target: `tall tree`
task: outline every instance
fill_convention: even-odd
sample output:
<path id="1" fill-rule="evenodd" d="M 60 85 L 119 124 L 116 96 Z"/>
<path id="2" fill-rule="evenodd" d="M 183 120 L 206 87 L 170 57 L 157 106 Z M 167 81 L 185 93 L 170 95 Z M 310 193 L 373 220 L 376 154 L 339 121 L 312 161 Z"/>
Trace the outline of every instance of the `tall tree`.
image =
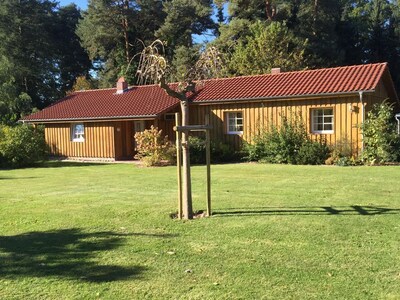
<path id="1" fill-rule="evenodd" d="M 9 103 L 8 111 L 12 111 L 9 120 L 18 119 L 20 114 L 27 113 L 27 107 L 43 108 L 64 94 L 65 90 L 74 82 L 77 75 L 87 73 L 90 67 L 90 63 L 87 56 L 80 45 L 74 32 L 77 21 L 79 17 L 79 12 L 76 7 L 65 8 L 58 8 L 56 1 L 44 0 L 4 0 L 0 6 L 0 51 L 2 70 L 7 70 L 8 77 L 3 82 L 0 102 Z M 14 105 L 10 99 L 17 101 L 19 105 Z"/>
<path id="2" fill-rule="evenodd" d="M 213 12 L 212 7 L 212 0 L 173 0 L 164 2 L 164 10 L 166 14 L 166 18 L 160 29 L 156 32 L 156 36 L 160 39 L 167 42 L 166 43 L 169 49 L 173 52 L 178 46 L 193 47 L 193 40 L 192 35 L 202 35 L 206 30 L 217 28 L 211 17 Z"/>
<path id="3" fill-rule="evenodd" d="M 89 55 L 90 59 L 98 62 L 103 72 L 101 77 L 103 86 L 109 86 L 114 84 L 118 75 L 126 71 L 128 65 L 132 58 L 131 46 L 135 41 L 136 37 L 136 29 L 133 22 L 136 11 L 136 2 L 127 0 L 89 0 L 88 8 L 78 26 L 77 33 Z M 130 74 L 125 74 L 126 78 L 131 78 Z"/>
<path id="4" fill-rule="evenodd" d="M 279 67 L 286 71 L 295 70 L 299 70 L 307 66 L 304 53 L 307 46 L 307 41 L 296 37 L 289 31 L 285 25 L 277 22 L 269 23 L 258 21 L 250 26 L 250 33 L 245 38 L 239 42 L 232 55 L 229 65 L 231 74 L 236 75 L 262 74 L 270 72 L 271 68 L 275 67 Z"/>
<path id="5" fill-rule="evenodd" d="M 200 81 L 207 78 L 218 76 L 222 62 L 219 51 L 215 47 L 210 47 L 200 54 L 199 60 L 189 69 L 182 80 L 178 84 L 170 85 L 167 81 L 168 62 L 164 56 L 164 44 L 159 40 L 157 40 L 149 46 L 145 47 L 141 53 L 139 66 L 137 72 L 141 83 L 148 83 L 146 82 L 158 83 L 163 90 L 170 96 L 179 100 L 180 102 L 182 116 L 181 125 L 185 126 L 189 125 L 189 113 L 190 95 L 196 91 L 196 84 Z M 183 217 L 186 219 L 193 219 L 193 213 L 191 183 L 190 162 L 188 132 L 182 131 L 182 150 L 183 172 Z"/>
<path id="6" fill-rule="evenodd" d="M 78 23 L 81 18 L 81 13 L 75 4 L 73 4 L 59 8 L 57 11 L 55 23 L 53 26 L 54 38 L 55 42 L 57 45 L 57 65 L 59 69 L 60 76 L 59 79 L 61 86 L 61 92 L 64 93 L 71 89 L 77 77 L 82 76 L 89 77 L 89 71 L 92 66 L 92 64 L 86 51 L 81 47 L 79 39 L 75 32 Z"/>

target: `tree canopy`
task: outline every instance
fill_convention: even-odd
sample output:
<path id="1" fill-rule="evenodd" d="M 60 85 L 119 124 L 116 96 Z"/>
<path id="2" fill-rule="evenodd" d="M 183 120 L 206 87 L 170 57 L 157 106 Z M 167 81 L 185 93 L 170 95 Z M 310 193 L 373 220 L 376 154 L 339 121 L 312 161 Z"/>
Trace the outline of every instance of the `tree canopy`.
<path id="1" fill-rule="evenodd" d="M 79 76 L 81 82 L 87 80 L 92 87 L 112 87 L 121 74 L 133 85 L 137 80 L 135 72 L 140 58 L 135 55 L 154 40 L 159 39 L 165 44 L 165 57 L 170 67 L 169 81 L 180 81 L 193 63 L 197 61 L 201 52 L 206 46 L 198 37 L 206 34 L 215 36 L 210 43 L 224 53 L 226 66 L 225 75 L 230 76 L 265 73 L 274 67 L 280 67 L 284 71 L 387 61 L 398 92 L 400 92 L 400 7 L 398 0 L 213 0 L 89 0 L 87 10 L 82 11 L 74 5 L 60 7 L 56 0 L 3 0 L 0 5 L 0 106 L 1 122 L 12 123 L 35 108 L 40 109 L 54 102 L 72 89 Z"/>

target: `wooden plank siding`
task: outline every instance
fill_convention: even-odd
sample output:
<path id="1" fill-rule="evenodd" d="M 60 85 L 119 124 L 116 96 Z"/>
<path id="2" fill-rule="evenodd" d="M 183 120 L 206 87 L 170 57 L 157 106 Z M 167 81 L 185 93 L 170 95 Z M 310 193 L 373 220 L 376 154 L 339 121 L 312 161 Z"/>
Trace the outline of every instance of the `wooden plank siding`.
<path id="1" fill-rule="evenodd" d="M 359 96 L 342 97 L 317 98 L 298 100 L 292 99 L 276 101 L 238 102 L 234 103 L 205 105 L 195 105 L 197 112 L 191 115 L 191 124 L 203 124 L 205 115 L 210 114 L 210 123 L 214 127 L 211 134 L 213 140 L 231 144 L 237 151 L 242 146 L 244 142 L 251 142 L 255 136 L 264 130 L 268 129 L 270 125 L 279 126 L 282 115 L 289 117 L 294 114 L 301 116 L 306 125 L 308 133 L 313 140 L 319 140 L 321 139 L 331 145 L 345 142 L 346 140 L 351 141 L 354 151 L 357 152 L 361 147 L 361 133 L 359 127 L 361 123 L 361 104 L 359 100 Z M 319 108 L 333 108 L 334 116 L 334 132 L 331 134 L 313 134 L 311 131 L 311 110 Z M 227 134 L 226 125 L 227 127 L 226 112 L 242 112 L 243 116 L 244 130 L 242 135 L 232 134 Z"/>
<path id="2" fill-rule="evenodd" d="M 114 131 L 114 127 L 112 123 L 108 122 L 95 122 L 91 123 L 84 123 L 84 133 L 85 137 L 83 142 L 73 142 L 71 136 L 71 123 L 67 123 L 45 124 L 45 137 L 50 149 L 50 153 L 55 156 L 66 157 L 74 157 L 79 158 L 83 157 L 96 158 L 115 158 Z"/>
<path id="3" fill-rule="evenodd" d="M 216 142 L 220 141 L 233 146 L 237 151 L 241 148 L 244 142 L 251 142 L 258 134 L 267 129 L 272 125 L 279 126 L 282 116 L 300 115 L 305 123 L 309 136 L 314 140 L 324 140 L 330 145 L 350 143 L 354 154 L 358 154 L 362 148 L 362 133 L 360 127 L 362 120 L 362 106 L 359 93 L 345 95 L 336 95 L 307 98 L 291 98 L 276 100 L 235 101 L 220 104 L 196 103 L 190 104 L 190 125 L 204 125 L 206 115 L 210 115 L 210 123 L 213 127 L 211 134 L 211 140 Z M 132 159 L 135 153 L 135 120 L 88 122 L 82 122 L 85 126 L 85 140 L 81 142 L 73 142 L 71 138 L 71 123 L 45 123 L 45 136 L 52 155 L 67 157 L 78 157 L 120 159 Z M 319 108 L 332 108 L 334 116 L 334 129 L 332 134 L 315 134 L 311 132 L 312 120 L 311 121 L 312 110 Z M 375 103 L 380 103 L 389 97 L 384 83 L 381 79 L 374 93 L 363 93 L 363 101 L 365 109 L 365 119 Z M 146 129 L 153 125 L 163 130 L 163 135 L 167 135 L 172 142 L 175 136 L 173 129 L 175 123 L 173 119 L 167 120 L 164 114 L 157 118 L 142 120 Z M 244 129 L 243 134 L 228 134 L 226 116 L 227 112 L 242 112 Z M 168 113 L 174 113 L 180 110 L 178 107 Z"/>

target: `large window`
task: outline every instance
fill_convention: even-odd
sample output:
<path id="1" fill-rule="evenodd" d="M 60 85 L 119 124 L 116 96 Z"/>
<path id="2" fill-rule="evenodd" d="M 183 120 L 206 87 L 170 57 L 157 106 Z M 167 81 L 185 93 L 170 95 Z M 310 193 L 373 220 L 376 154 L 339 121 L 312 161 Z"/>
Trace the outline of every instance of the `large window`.
<path id="1" fill-rule="evenodd" d="M 71 131 L 71 140 L 75 142 L 83 142 L 84 140 L 84 125 L 80 123 L 76 124 L 72 124 Z"/>
<path id="2" fill-rule="evenodd" d="M 334 120 L 333 109 L 334 108 L 326 108 L 322 109 L 313 109 L 312 112 L 312 125 L 311 123 L 312 132 L 315 133 L 328 134 L 333 133 Z"/>
<path id="3" fill-rule="evenodd" d="M 228 112 L 226 113 L 227 127 L 227 133 L 230 134 L 242 134 L 243 132 L 243 113 L 241 112 Z"/>

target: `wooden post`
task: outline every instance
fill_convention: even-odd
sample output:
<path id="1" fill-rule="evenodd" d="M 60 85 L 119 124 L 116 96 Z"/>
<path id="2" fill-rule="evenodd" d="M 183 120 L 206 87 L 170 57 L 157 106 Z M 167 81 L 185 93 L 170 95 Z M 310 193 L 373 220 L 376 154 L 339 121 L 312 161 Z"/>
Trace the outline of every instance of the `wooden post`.
<path id="1" fill-rule="evenodd" d="M 211 155 L 210 150 L 211 152 L 210 139 L 210 129 L 206 129 L 206 155 L 207 175 L 207 215 L 211 217 L 211 172 L 210 168 L 211 160 Z M 209 116 L 208 113 L 205 117 L 205 125 L 209 127 L 210 119 L 209 121 Z"/>
<path id="2" fill-rule="evenodd" d="M 176 143 L 177 163 L 177 171 L 178 191 L 178 219 L 182 219 L 182 171 L 181 164 L 182 166 L 181 149 L 181 133 L 180 131 L 176 131 Z M 176 112 L 175 116 L 175 120 L 176 126 L 180 126 L 181 125 L 180 118 L 180 114 Z"/>

